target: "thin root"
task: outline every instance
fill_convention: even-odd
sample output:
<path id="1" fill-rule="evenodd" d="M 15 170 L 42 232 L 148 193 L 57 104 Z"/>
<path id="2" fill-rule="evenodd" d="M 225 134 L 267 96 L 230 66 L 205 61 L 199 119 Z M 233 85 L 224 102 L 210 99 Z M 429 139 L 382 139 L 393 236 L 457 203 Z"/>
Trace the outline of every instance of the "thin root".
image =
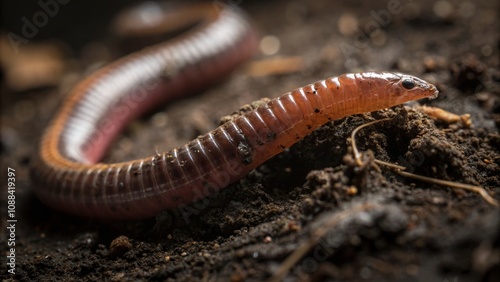
<path id="1" fill-rule="evenodd" d="M 489 195 L 487 191 L 483 187 L 449 181 L 428 177 L 423 176 L 411 173 L 402 170 L 406 169 L 405 167 L 393 164 L 376 159 L 374 160 L 377 164 L 389 167 L 401 176 L 410 178 L 431 184 L 435 184 L 452 188 L 468 190 L 479 194 L 485 201 L 494 206 L 498 207 L 500 206 L 498 201 Z M 358 127 L 352 132 L 351 137 L 351 143 L 353 150 L 354 157 L 358 165 L 361 166 L 361 154 L 357 148 L 355 138 L 358 131 L 366 127 L 374 124 L 380 122 L 386 121 L 391 118 L 384 118 L 384 119 L 373 121 L 362 125 Z"/>
<path id="2" fill-rule="evenodd" d="M 384 119 L 372 121 L 357 127 L 358 128 L 355 128 L 351 134 L 351 143 L 353 150 L 354 157 L 356 162 L 358 166 L 362 166 L 361 154 L 357 148 L 355 140 L 355 136 L 358 132 L 360 130 L 366 127 L 383 121 L 387 121 L 391 119 L 389 118 L 384 118 Z"/>
<path id="3" fill-rule="evenodd" d="M 453 188 L 462 189 L 472 191 L 478 193 L 486 201 L 490 204 L 494 206 L 499 207 L 499 202 L 488 194 L 488 193 L 483 187 L 466 184 L 455 182 L 438 179 L 419 175 L 403 171 L 396 168 L 394 171 L 402 176 L 410 178 L 431 184 L 435 184 L 443 186 L 447 186 Z M 385 162 L 378 160 L 374 160 L 377 164 L 394 168 L 393 164 Z"/>

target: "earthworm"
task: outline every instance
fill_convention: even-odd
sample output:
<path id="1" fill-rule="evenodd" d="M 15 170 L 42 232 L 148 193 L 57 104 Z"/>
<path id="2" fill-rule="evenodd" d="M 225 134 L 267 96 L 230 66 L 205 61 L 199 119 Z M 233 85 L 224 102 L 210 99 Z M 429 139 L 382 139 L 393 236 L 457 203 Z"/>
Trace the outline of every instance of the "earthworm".
<path id="1" fill-rule="evenodd" d="M 249 112 L 223 124 L 214 130 L 170 151 L 137 160 L 119 163 L 98 163 L 111 141 L 128 122 L 154 106 L 186 92 L 196 91 L 206 87 L 250 57 L 256 47 L 256 36 L 245 16 L 238 10 L 228 7 L 215 12 L 209 4 L 192 8 L 181 8 L 179 12 L 188 17 L 189 11 L 196 11 L 195 16 L 200 23 L 181 37 L 131 54 L 103 68 L 76 85 L 44 134 L 40 148 L 31 170 L 31 176 L 35 192 L 42 202 L 54 209 L 79 216 L 103 219 L 136 219 L 154 216 L 162 210 L 180 208 L 210 195 L 238 180 L 273 156 L 283 151 L 328 121 L 359 113 L 369 112 L 403 103 L 407 101 L 436 96 L 438 92 L 434 86 L 416 77 L 397 73 L 373 72 L 347 74 L 322 80 L 287 93 Z"/>

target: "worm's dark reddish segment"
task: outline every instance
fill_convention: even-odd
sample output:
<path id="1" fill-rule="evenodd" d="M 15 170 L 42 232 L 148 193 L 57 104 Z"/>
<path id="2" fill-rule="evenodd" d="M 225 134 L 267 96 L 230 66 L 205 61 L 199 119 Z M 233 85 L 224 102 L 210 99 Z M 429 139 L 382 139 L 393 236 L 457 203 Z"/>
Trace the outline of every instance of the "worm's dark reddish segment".
<path id="1" fill-rule="evenodd" d="M 102 69 L 79 84 L 73 91 L 43 137 L 39 156 L 31 171 L 36 193 L 43 202 L 55 209 L 82 216 L 106 219 L 129 219 L 153 216 L 162 210 L 177 208 L 213 194 L 244 176 L 250 171 L 302 138 L 327 121 L 358 113 L 368 112 L 437 94 L 435 87 L 415 77 L 394 73 L 371 73 L 347 74 L 320 81 L 285 94 L 246 114 L 226 123 L 214 130 L 172 151 L 129 162 L 109 164 L 97 163 L 112 139 L 126 123 L 158 103 L 168 100 L 185 92 L 203 88 L 252 55 L 256 36 L 243 16 L 233 8 L 215 12 L 211 6 L 197 6 L 197 11 L 203 11 L 204 24 L 180 39 L 153 47 L 126 57 Z M 408 90 L 408 80 L 416 85 Z"/>

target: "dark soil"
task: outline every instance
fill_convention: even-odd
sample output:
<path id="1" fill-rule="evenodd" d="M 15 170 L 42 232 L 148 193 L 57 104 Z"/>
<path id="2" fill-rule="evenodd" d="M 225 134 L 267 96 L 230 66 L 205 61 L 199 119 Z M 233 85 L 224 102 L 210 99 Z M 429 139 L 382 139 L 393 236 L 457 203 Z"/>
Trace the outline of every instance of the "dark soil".
<path id="1" fill-rule="evenodd" d="M 8 68 L 2 70 L 1 184 L 6 187 L 7 166 L 16 169 L 16 275 L 7 274 L 5 259 L 7 254 L 7 193 L 1 197 L 2 228 L 0 244 L 4 255 L 0 278 L 25 281 L 89 280 L 137 281 L 144 280 L 263 281 L 283 269 L 287 281 L 304 280 L 356 281 L 360 280 L 443 281 L 495 281 L 500 275 L 500 211 L 475 193 L 428 184 L 405 178 L 373 163 L 374 158 L 406 166 L 409 171 L 425 176 L 483 186 L 495 199 L 500 199 L 500 130 L 499 1 L 317 1 L 243 1 L 242 6 L 251 16 L 262 35 L 276 35 L 282 44 L 278 56 L 300 56 L 305 62 L 303 69 L 295 72 L 255 77 L 242 68 L 221 84 L 199 95 L 167 105 L 164 109 L 132 123 L 111 149 L 106 161 L 127 160 L 154 154 L 181 144 L 215 127 L 222 116 L 230 114 L 242 105 L 266 96 L 273 97 L 316 80 L 343 73 L 367 70 L 390 70 L 410 73 L 435 83 L 441 92 L 438 99 L 419 102 L 458 114 L 470 114 L 473 126 L 430 119 L 415 103 L 369 114 L 348 117 L 325 125 L 297 144 L 269 161 L 217 195 L 181 211 L 169 211 L 148 220 L 133 222 L 101 222 L 67 216 L 43 206 L 33 195 L 28 175 L 29 167 L 41 134 L 66 92 L 48 84 L 15 91 L 6 81 Z M 108 55 L 88 55 L 97 42 L 105 42 L 96 24 L 104 26 L 108 16 L 97 14 L 86 29 L 81 14 L 100 4 L 92 0 L 80 13 L 67 4 L 48 29 L 73 29 L 94 42 L 91 47 L 62 31 L 60 40 L 69 42 L 66 52 L 67 70 L 57 84 L 65 90 Z M 382 117 L 394 117 L 391 121 L 367 127 L 358 135 L 357 144 L 364 151 L 362 167 L 355 164 L 349 146 L 350 133 L 357 126 Z M 398 2 L 402 12 L 381 19 L 379 12 Z M 81 23 L 74 24 L 64 10 L 66 6 Z M 43 41 L 45 34 L 41 33 L 27 45 Z M 370 27 L 377 19 L 383 27 L 374 31 Z M 11 29 L 20 32 L 19 15 Z M 286 267 L 289 257 L 296 258 Z M 267 58 L 260 53 L 255 59 Z"/>

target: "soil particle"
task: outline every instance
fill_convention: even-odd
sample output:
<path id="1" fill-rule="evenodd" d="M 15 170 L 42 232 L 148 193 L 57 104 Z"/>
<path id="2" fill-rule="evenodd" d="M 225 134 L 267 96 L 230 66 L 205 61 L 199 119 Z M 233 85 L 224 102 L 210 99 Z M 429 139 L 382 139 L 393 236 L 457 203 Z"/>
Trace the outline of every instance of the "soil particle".
<path id="1" fill-rule="evenodd" d="M 112 256 L 121 256 L 131 249 L 132 245 L 128 237 L 124 236 L 119 236 L 112 241 L 109 248 L 109 254 Z"/>

